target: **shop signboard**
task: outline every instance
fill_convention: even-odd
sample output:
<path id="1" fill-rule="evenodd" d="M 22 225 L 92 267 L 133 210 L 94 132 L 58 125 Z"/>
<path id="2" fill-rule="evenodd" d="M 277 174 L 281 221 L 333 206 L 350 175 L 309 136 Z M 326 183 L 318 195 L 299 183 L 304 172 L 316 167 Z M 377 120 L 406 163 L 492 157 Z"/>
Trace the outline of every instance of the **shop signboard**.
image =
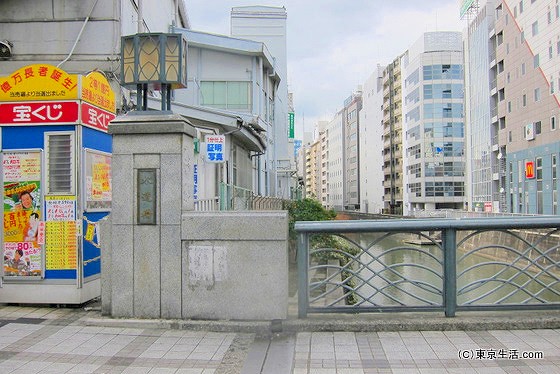
<path id="1" fill-rule="evenodd" d="M 59 101 L 51 102 L 29 101 L 31 102 L 0 103 L 0 125 L 42 125 L 65 124 L 76 124 L 79 120 L 79 106 L 77 101 Z"/>

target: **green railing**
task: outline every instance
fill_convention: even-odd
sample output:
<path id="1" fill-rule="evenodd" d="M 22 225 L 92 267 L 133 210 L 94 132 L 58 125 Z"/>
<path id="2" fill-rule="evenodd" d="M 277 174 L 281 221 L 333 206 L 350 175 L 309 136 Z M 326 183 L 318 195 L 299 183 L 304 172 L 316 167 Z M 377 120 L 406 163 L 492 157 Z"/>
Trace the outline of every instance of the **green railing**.
<path id="1" fill-rule="evenodd" d="M 486 219 L 405 219 L 346 221 L 296 222 L 295 229 L 298 235 L 299 316 L 303 318 L 309 313 L 337 313 L 428 311 L 441 311 L 451 318 L 457 311 L 480 310 L 547 309 L 560 308 L 560 217 L 535 217 Z M 332 247 L 324 248 L 325 237 L 332 239 L 327 243 L 338 243 Z"/>

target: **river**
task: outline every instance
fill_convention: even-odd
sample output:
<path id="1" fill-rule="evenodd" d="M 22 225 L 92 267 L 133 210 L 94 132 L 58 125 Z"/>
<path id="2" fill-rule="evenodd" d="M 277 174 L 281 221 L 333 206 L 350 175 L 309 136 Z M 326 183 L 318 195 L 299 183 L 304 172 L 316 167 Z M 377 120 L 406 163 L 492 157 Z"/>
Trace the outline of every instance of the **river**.
<path id="1" fill-rule="evenodd" d="M 353 269 L 358 274 L 354 278 L 358 303 L 363 306 L 411 306 L 442 305 L 443 275 L 443 252 L 437 245 L 416 245 L 406 243 L 396 235 L 377 242 L 373 234 L 361 234 L 358 243 L 364 248 L 370 248 L 359 256 L 359 263 L 354 263 Z M 560 302 L 559 278 L 529 270 L 521 272 L 496 260 L 471 252 L 467 254 L 459 252 L 457 256 L 457 273 L 458 305 L 518 304 L 523 303 Z M 527 268 L 527 261 L 518 261 L 514 264 L 521 268 Z"/>

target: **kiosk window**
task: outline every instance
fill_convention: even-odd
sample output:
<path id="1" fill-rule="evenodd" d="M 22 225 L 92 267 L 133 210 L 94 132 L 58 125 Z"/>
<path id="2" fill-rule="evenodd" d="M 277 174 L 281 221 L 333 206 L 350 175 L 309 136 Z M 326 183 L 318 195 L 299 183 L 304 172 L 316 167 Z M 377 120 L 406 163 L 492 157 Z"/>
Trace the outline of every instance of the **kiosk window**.
<path id="1" fill-rule="evenodd" d="M 75 169 L 74 144 L 74 133 L 49 133 L 44 136 L 46 136 L 46 162 L 47 160 L 46 191 L 47 194 L 75 194 L 75 185 L 74 181 Z"/>

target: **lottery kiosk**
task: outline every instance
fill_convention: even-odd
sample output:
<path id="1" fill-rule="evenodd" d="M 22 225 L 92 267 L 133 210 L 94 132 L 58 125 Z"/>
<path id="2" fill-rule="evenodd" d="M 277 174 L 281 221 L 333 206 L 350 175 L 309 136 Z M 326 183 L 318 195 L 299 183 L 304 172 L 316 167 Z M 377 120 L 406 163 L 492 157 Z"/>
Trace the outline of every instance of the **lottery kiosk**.
<path id="1" fill-rule="evenodd" d="M 2 168 L 0 176 L 3 189 L 3 212 L 4 228 L 1 234 L 1 248 L 3 256 L 3 267 L 0 279 L 0 303 L 41 304 L 82 304 L 100 296 L 101 292 L 99 232 L 98 225 L 109 213 L 111 206 L 111 138 L 107 131 L 109 122 L 115 118 L 115 95 L 104 75 L 98 72 L 82 75 L 69 74 L 60 68 L 46 64 L 36 64 L 23 67 L 9 75 L 0 78 L 0 137 Z"/>

